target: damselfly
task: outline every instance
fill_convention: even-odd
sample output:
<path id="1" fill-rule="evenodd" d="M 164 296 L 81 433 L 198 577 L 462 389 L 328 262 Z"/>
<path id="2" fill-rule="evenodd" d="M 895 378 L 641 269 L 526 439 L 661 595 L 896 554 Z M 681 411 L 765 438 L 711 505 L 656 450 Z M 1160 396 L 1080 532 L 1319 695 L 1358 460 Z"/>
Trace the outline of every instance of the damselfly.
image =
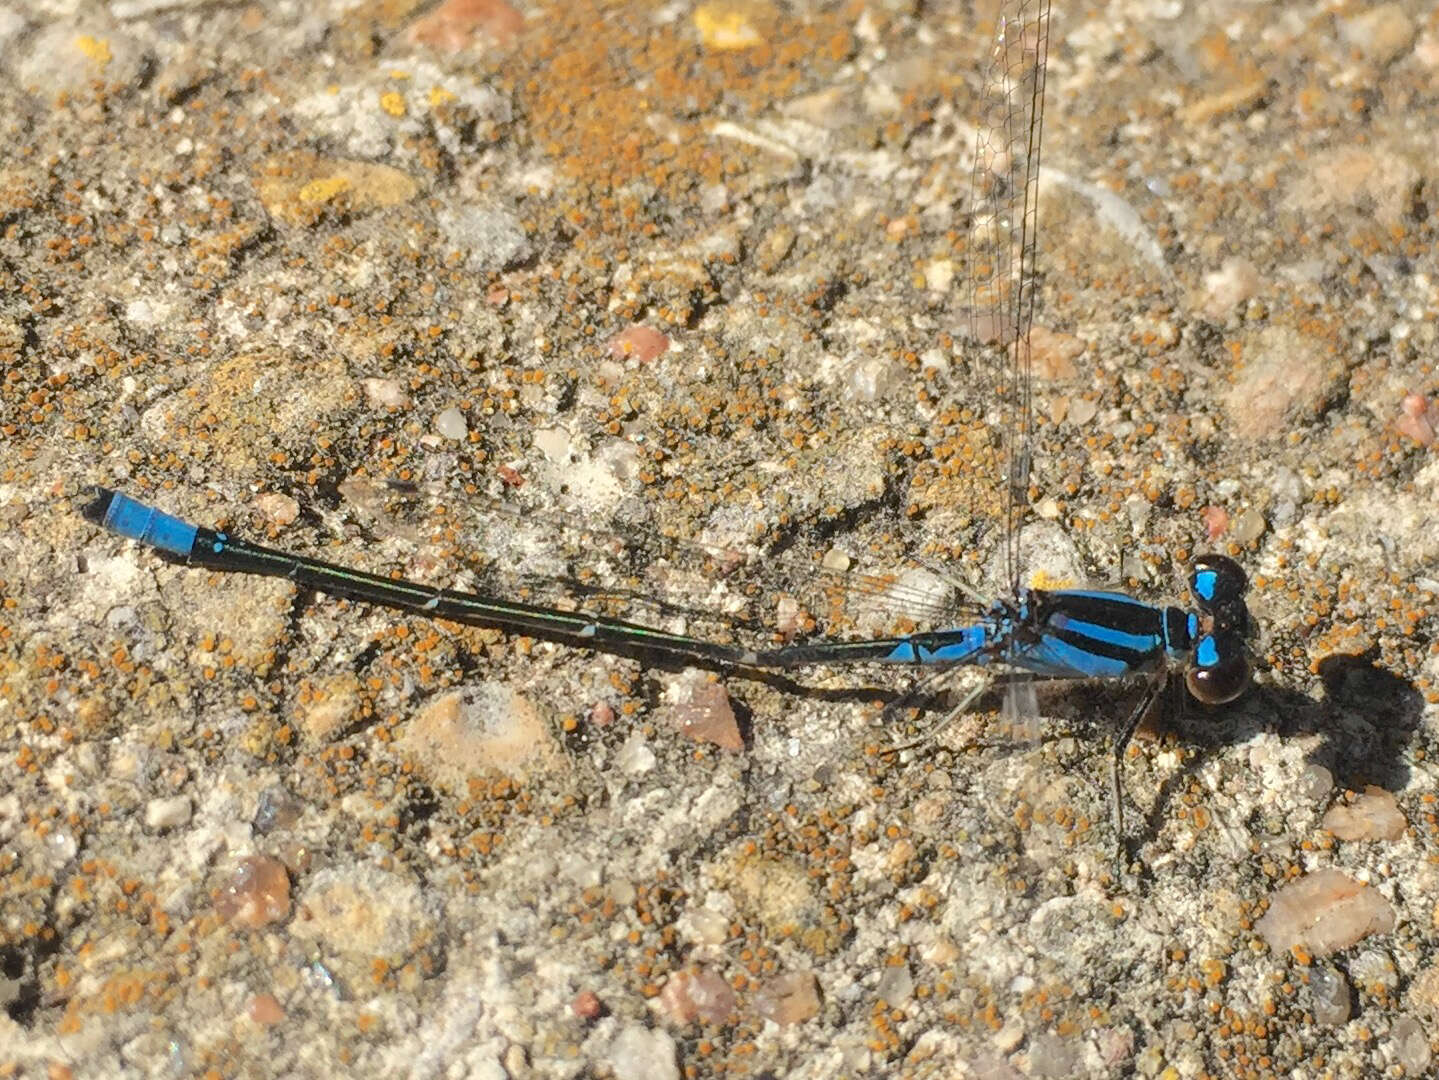
<path id="1" fill-rule="evenodd" d="M 1187 691 L 1200 702 L 1217 705 L 1237 698 L 1248 685 L 1246 577 L 1236 562 L 1220 554 L 1197 557 L 1188 576 L 1192 607 L 1154 606 L 1117 591 L 1035 589 L 1024 585 L 1023 520 L 1027 510 L 1032 422 L 1030 334 L 1035 308 L 1039 174 L 1050 13 L 1049 0 L 1021 1 L 1001 21 L 988 73 L 972 168 L 970 338 L 975 363 L 986 365 L 988 387 L 1002 414 L 1006 490 L 1004 514 L 1006 594 L 994 603 L 952 607 L 970 614 L 969 622 L 949 628 L 855 640 L 729 642 L 587 610 L 573 610 L 520 598 L 429 586 L 264 547 L 220 531 L 191 524 L 115 491 L 100 488 L 85 515 L 99 525 L 192 566 L 286 578 L 304 587 L 455 621 L 478 623 L 517 633 L 543 635 L 594 648 L 638 650 L 738 667 L 771 668 L 866 663 L 932 668 L 977 667 L 986 675 L 949 716 L 972 706 L 995 674 L 1007 672 L 1062 679 L 1109 679 L 1149 675 L 1149 686 L 1114 739 L 1110 775 L 1115 838 L 1123 846 L 1123 803 L 1118 770 L 1128 742 L 1177 665 L 1184 667 Z"/>

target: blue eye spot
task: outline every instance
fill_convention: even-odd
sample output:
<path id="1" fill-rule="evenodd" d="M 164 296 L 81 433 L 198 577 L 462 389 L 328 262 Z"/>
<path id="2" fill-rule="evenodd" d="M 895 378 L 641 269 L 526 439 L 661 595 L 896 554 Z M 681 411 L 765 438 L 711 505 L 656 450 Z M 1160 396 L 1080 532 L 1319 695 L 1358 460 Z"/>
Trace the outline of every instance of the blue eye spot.
<path id="1" fill-rule="evenodd" d="M 1205 570 L 1195 574 L 1193 579 L 1192 588 L 1195 595 L 1206 602 L 1214 600 L 1218 577 L 1213 571 Z"/>
<path id="2" fill-rule="evenodd" d="M 1220 661 L 1218 646 L 1213 636 L 1206 636 L 1196 645 L 1194 655 L 1197 666 L 1203 668 L 1212 667 Z"/>

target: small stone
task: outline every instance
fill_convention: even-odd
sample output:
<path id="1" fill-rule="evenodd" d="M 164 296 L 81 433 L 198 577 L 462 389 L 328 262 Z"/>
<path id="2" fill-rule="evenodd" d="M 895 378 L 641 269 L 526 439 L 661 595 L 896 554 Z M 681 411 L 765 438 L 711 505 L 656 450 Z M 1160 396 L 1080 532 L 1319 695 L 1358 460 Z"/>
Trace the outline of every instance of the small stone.
<path id="1" fill-rule="evenodd" d="M 923 270 L 926 288 L 934 292 L 940 293 L 947 292 L 951 287 L 956 271 L 953 261 L 948 259 L 935 259 L 926 264 Z"/>
<path id="2" fill-rule="evenodd" d="M 670 723 L 695 742 L 709 744 L 731 752 L 740 752 L 744 745 L 732 704 L 724 687 L 705 673 L 697 670 L 689 670 L 674 680 L 665 691 L 666 706 L 663 711 Z"/>
<path id="3" fill-rule="evenodd" d="M 1323 957 L 1354 944 L 1369 935 L 1390 933 L 1395 925 L 1395 911 L 1379 891 L 1334 869 L 1322 869 L 1283 886 L 1271 895 L 1270 908 L 1256 923 L 1255 929 L 1274 952 L 1287 952 L 1296 947 L 1305 949 L 1316 956 Z"/>
<path id="4" fill-rule="evenodd" d="M 413 24 L 408 31 L 409 41 L 449 53 L 455 53 L 479 45 L 505 46 L 511 43 L 524 27 L 524 16 L 504 0 L 446 0 Z"/>
<path id="5" fill-rule="evenodd" d="M 1439 400 L 1431 401 L 1421 394 L 1412 393 L 1405 396 L 1401 404 L 1401 415 L 1394 425 L 1400 433 L 1427 447 L 1434 445 L 1439 424 Z"/>
<path id="6" fill-rule="evenodd" d="M 713 1025 L 721 1024 L 735 1017 L 737 1005 L 735 994 L 723 977 L 708 969 L 678 972 L 667 981 L 660 995 L 659 1008 L 673 1022 L 683 1024 L 694 1022 Z"/>
<path id="7" fill-rule="evenodd" d="M 793 248 L 796 237 L 795 231 L 790 226 L 780 225 L 765 236 L 760 242 L 755 258 L 761 270 L 767 273 L 773 272 L 784 260 Z"/>
<path id="8" fill-rule="evenodd" d="M 252 856 L 241 859 L 214 897 L 215 910 L 226 922 L 248 929 L 258 929 L 268 924 L 282 922 L 289 917 L 291 909 L 289 876 L 284 865 L 275 859 L 262 856 Z"/>
<path id="9" fill-rule="evenodd" d="M 1432 963 L 1419 970 L 1410 983 L 1407 991 L 1406 1000 L 1409 1007 L 1424 1016 L 1432 1022 L 1439 1021 L 1439 963 Z"/>
<path id="10" fill-rule="evenodd" d="M 521 782 L 539 772 L 547 772 L 559 764 L 559 748 L 534 703 L 501 683 L 479 683 L 440 697 L 420 710 L 410 721 L 398 742 L 399 749 L 412 757 L 423 775 L 450 791 L 464 792 L 471 777 L 494 771 Z"/>
<path id="11" fill-rule="evenodd" d="M 1017 1019 L 1011 1019 L 996 1031 L 991 1038 L 992 1044 L 1002 1053 L 1007 1055 L 1012 1053 L 1022 1045 L 1025 1035 L 1024 1025 Z"/>
<path id="12" fill-rule="evenodd" d="M 358 714 L 362 705 L 360 680 L 351 672 L 340 672 L 308 681 L 295 713 L 296 726 L 306 742 L 312 745 L 324 744 L 344 730 Z"/>
<path id="13" fill-rule="evenodd" d="M 1339 367 L 1326 343 L 1298 328 L 1272 323 L 1240 341 L 1246 358 L 1230 387 L 1220 395 L 1233 430 L 1244 438 L 1265 439 L 1283 430 L 1293 417 L 1317 415 L 1325 406 Z"/>
<path id="14" fill-rule="evenodd" d="M 1205 275 L 1202 311 L 1208 318 L 1220 322 L 1259 292 L 1261 282 L 1258 272 L 1252 263 L 1243 258 L 1231 257 L 1224 262 L 1218 270 Z"/>
<path id="15" fill-rule="evenodd" d="M 817 1015 L 820 1007 L 817 980 L 811 971 L 785 973 L 775 977 L 764 984 L 755 997 L 755 1006 L 762 1017 L 782 1027 L 803 1023 Z"/>
<path id="16" fill-rule="evenodd" d="M 153 799 L 146 805 L 145 822 L 148 828 L 156 831 L 175 828 L 183 825 L 191 821 L 192 809 L 190 798 L 184 795 Z"/>
<path id="17" fill-rule="evenodd" d="M 633 776 L 641 775 L 653 769 L 657 762 L 656 756 L 649 746 L 642 732 L 634 731 L 615 754 L 614 765 L 623 773 Z"/>
<path id="18" fill-rule="evenodd" d="M 645 325 L 631 325 L 610 339 L 607 347 L 612 357 L 619 360 L 631 358 L 643 364 L 655 360 L 668 350 L 670 343 L 669 338 L 659 331 Z"/>
<path id="19" fill-rule="evenodd" d="M 1340 34 L 1345 43 L 1356 49 L 1370 62 L 1381 66 L 1388 65 L 1409 49 L 1416 35 L 1416 24 L 1397 2 L 1378 5 L 1352 18 L 1340 20 L 1338 26 Z"/>
<path id="20" fill-rule="evenodd" d="M 730 51 L 746 49 L 764 43 L 764 38 L 755 24 L 754 16 L 765 14 L 762 5 L 742 2 L 717 2 L 698 5 L 694 12 L 693 22 L 705 47 L 714 51 Z"/>
<path id="21" fill-rule="evenodd" d="M 1301 772 L 1297 786 L 1298 793 L 1311 801 L 1316 802 L 1327 799 L 1334 787 L 1334 779 L 1331 771 L 1324 766 L 1316 763 L 1311 763 Z"/>
<path id="22" fill-rule="evenodd" d="M 294 915 L 286 927 L 300 942 L 299 948 L 324 956 L 328 972 L 341 983 L 372 979 L 377 959 L 393 969 L 409 964 L 415 977 L 431 977 L 443 969 L 442 900 L 409 876 L 365 863 L 323 868 L 307 876 L 296 899 Z"/>
<path id="23" fill-rule="evenodd" d="M 534 248 L 518 217 L 504 207 L 467 206 L 441 211 L 437 216 L 437 221 L 447 242 L 466 256 L 466 265 L 472 271 L 484 273 L 512 268 L 532 258 Z"/>
<path id="24" fill-rule="evenodd" d="M 1428 1075 L 1433 1056 L 1428 1036 L 1422 1026 L 1412 1017 L 1404 1016 L 1394 1021 L 1387 1041 L 1392 1050 L 1395 1060 L 1403 1067 L 1405 1075 L 1419 1076 Z"/>
<path id="25" fill-rule="evenodd" d="M 571 1011 L 578 1018 L 588 1021 L 598 1019 L 604 1012 L 603 1004 L 596 993 L 591 990 L 585 990 L 578 993 L 571 1002 Z"/>
<path id="26" fill-rule="evenodd" d="M 609 1048 L 609 1063 L 616 1080 L 679 1080 L 680 1074 L 676 1058 L 676 1047 L 673 1038 L 665 1031 L 632 1024 L 621 1029 L 615 1036 Z"/>
<path id="27" fill-rule="evenodd" d="M 409 396 L 397 380 L 369 377 L 361 380 L 361 385 L 367 401 L 371 406 L 389 408 L 401 408 L 408 404 Z"/>
<path id="28" fill-rule="evenodd" d="M 1033 374 L 1039 379 L 1051 381 L 1061 381 L 1077 378 L 1078 372 L 1075 362 L 1087 349 L 1087 343 L 1076 335 L 1054 331 L 1044 326 L 1033 326 L 1031 333 L 1031 357 Z"/>
<path id="29" fill-rule="evenodd" d="M 1264 532 L 1266 525 L 1263 515 L 1256 510 L 1251 508 L 1242 511 L 1235 517 L 1230 526 L 1230 536 L 1235 543 L 1242 544 L 1247 544 L 1258 539 Z"/>
<path id="30" fill-rule="evenodd" d="M 1414 160 L 1387 147 L 1344 144 L 1315 156 L 1294 174 L 1286 201 L 1290 209 L 1301 214 L 1332 216 L 1336 209 L 1351 208 L 1371 215 L 1384 225 L 1398 225 L 1412 212 L 1413 191 L 1423 178 Z"/>
<path id="31" fill-rule="evenodd" d="M 1328 965 L 1313 967 L 1308 974 L 1308 983 L 1314 1015 L 1317 1022 L 1333 1027 L 1346 1023 L 1351 1015 L 1351 987 L 1343 973 Z"/>
<path id="32" fill-rule="evenodd" d="M 272 1026 L 283 1021 L 287 1015 L 283 1007 L 273 994 L 265 993 L 258 993 L 251 998 L 248 1009 L 248 1015 L 253 1022 L 262 1026 Z"/>
<path id="33" fill-rule="evenodd" d="M 1213 543 L 1221 537 L 1228 530 L 1230 519 L 1228 513 L 1223 507 L 1211 505 L 1203 508 L 1200 512 L 1200 517 L 1205 529 L 1205 534 L 1209 543 Z"/>
<path id="34" fill-rule="evenodd" d="M 1341 840 L 1396 840 L 1402 835 L 1407 823 L 1394 795 L 1384 789 L 1370 785 L 1348 805 L 1341 804 L 1330 807 L 1320 825 Z"/>
<path id="35" fill-rule="evenodd" d="M 903 1008 L 910 1000 L 914 991 L 914 981 L 907 964 L 901 964 L 886 966 L 880 978 L 877 990 L 878 997 L 892 1008 Z"/>
<path id="36" fill-rule="evenodd" d="M 544 428 L 536 430 L 532 436 L 532 443 L 551 463 L 564 464 L 568 463 L 571 452 L 571 440 L 568 432 L 561 428 Z"/>
<path id="37" fill-rule="evenodd" d="M 1362 991 L 1376 997 L 1388 995 L 1398 987 L 1398 972 L 1393 960 L 1384 950 L 1370 948 L 1363 951 L 1350 962 L 1348 973 L 1350 980 Z"/>
<path id="38" fill-rule="evenodd" d="M 703 907 L 690 910 L 682 914 L 678 922 L 678 927 L 686 939 L 694 944 L 716 946 L 724 943 L 729 937 L 730 920 L 722 914 L 708 907 Z"/>
<path id="39" fill-rule="evenodd" d="M 393 167 L 365 161 L 324 156 L 296 149 L 273 155 L 260 163 L 255 172 L 254 181 L 256 192 L 267 212 L 276 220 L 292 226 L 309 227 L 317 223 L 328 210 L 336 210 L 351 214 L 361 214 L 408 203 L 420 193 L 419 184 L 405 172 Z"/>
<path id="40" fill-rule="evenodd" d="M 1079 1072 L 1079 1048 L 1074 1041 L 1052 1033 L 1039 1033 L 1030 1040 L 1028 1051 L 1029 1075 L 1041 1077 L 1072 1077 Z"/>
<path id="41" fill-rule="evenodd" d="M 444 438 L 454 441 L 464 440 L 468 433 L 468 427 L 463 413 L 458 408 L 450 408 L 443 411 L 436 416 L 434 423 L 435 431 Z"/>

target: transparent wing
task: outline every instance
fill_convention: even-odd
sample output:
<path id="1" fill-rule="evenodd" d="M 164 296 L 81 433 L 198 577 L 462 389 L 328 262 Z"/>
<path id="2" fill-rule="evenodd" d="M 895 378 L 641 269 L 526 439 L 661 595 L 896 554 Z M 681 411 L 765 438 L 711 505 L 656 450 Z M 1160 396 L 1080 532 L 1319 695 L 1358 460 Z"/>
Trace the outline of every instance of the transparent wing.
<path id="1" fill-rule="evenodd" d="M 340 485 L 347 513 L 388 558 L 403 558 L 402 575 L 549 607 L 614 617 L 660 629 L 753 648 L 820 638 L 842 640 L 885 636 L 966 623 L 979 615 L 979 604 L 960 596 L 949 582 L 912 560 L 890 557 L 879 572 L 863 572 L 835 548 L 789 536 L 784 553 L 722 523 L 696 536 L 680 536 L 655 517 L 655 507 L 635 499 L 608 520 L 594 520 L 578 507 L 556 504 L 545 494 L 510 493 L 504 500 L 474 494 L 400 488 L 353 479 Z"/>
<path id="2" fill-rule="evenodd" d="M 992 374 L 993 406 L 999 410 L 1006 474 L 1005 516 L 1006 570 L 1010 590 L 1018 590 L 1022 567 L 1020 547 L 1022 520 L 1027 505 L 1032 422 L 1030 337 L 1036 293 L 1037 207 L 1046 69 L 1050 22 L 1050 0 L 1009 0 L 999 16 L 995 40 L 984 77 L 971 178 L 969 335 L 976 362 Z"/>

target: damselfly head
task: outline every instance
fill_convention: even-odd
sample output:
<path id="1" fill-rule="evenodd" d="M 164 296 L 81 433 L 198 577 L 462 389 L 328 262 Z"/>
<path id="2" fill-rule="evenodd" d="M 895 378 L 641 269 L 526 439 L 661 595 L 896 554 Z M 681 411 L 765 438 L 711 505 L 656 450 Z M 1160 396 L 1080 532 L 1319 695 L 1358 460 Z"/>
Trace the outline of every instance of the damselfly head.
<path id="1" fill-rule="evenodd" d="M 1189 586 L 1197 613 L 1198 630 L 1185 679 L 1190 695 L 1204 704 L 1224 704 L 1240 696 L 1250 683 L 1251 668 L 1245 639 L 1252 633 L 1252 623 L 1244 597 L 1248 587 L 1247 576 L 1235 561 L 1225 556 L 1209 554 L 1196 557 L 1190 573 Z"/>

